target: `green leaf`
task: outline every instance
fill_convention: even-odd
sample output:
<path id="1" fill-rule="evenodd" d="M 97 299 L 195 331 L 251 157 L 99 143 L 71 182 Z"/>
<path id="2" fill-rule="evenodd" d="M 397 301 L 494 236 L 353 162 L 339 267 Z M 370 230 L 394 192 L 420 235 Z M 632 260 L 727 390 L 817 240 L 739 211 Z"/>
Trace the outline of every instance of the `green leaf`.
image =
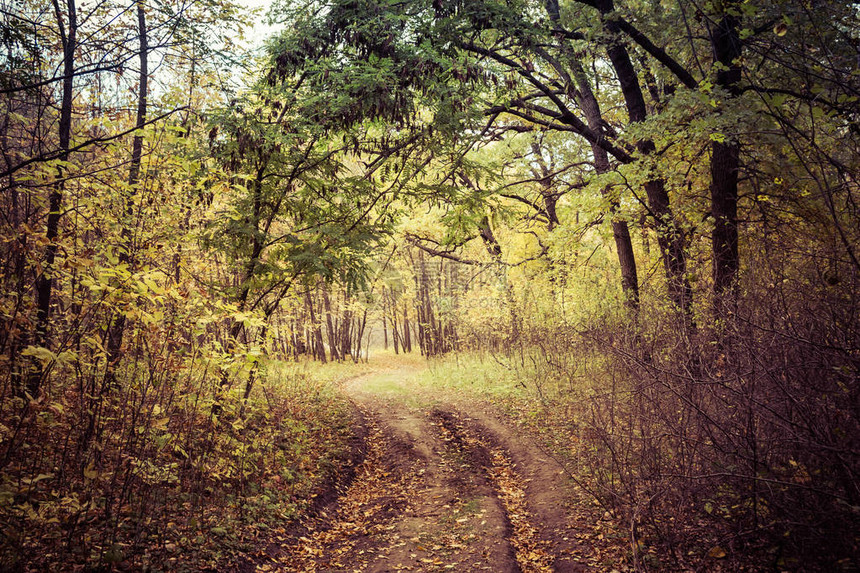
<path id="1" fill-rule="evenodd" d="M 22 356 L 32 357 L 36 359 L 44 366 L 53 362 L 57 359 L 57 356 L 47 348 L 34 346 L 30 345 L 21 352 Z"/>

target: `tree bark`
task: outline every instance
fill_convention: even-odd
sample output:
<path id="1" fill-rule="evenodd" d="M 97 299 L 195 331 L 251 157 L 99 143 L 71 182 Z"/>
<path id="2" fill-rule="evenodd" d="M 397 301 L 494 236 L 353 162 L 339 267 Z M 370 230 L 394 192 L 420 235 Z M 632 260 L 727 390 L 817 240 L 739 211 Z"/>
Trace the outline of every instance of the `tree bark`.
<path id="1" fill-rule="evenodd" d="M 327 362 L 321 329 L 321 326 L 318 322 L 315 313 L 310 288 L 305 292 L 305 300 L 309 315 L 312 327 L 312 353 L 314 357 L 324 364 Z"/>
<path id="2" fill-rule="evenodd" d="M 338 351 L 337 336 L 333 323 L 330 299 L 327 284 L 323 282 L 322 288 L 324 308 L 326 315 L 326 323 L 327 337 L 332 361 L 337 361 L 341 358 Z"/>
<path id="3" fill-rule="evenodd" d="M 692 305 L 692 290 L 686 277 L 686 242 L 682 231 L 672 212 L 664 180 L 658 178 L 647 182 L 644 186 L 651 215 L 654 219 L 671 301 L 687 316 L 691 317 Z M 613 0 L 580 0 L 580 3 L 597 9 L 603 19 L 603 26 L 610 36 L 610 43 L 606 49 L 624 98 L 630 122 L 635 123 L 644 121 L 647 116 L 647 109 L 638 77 L 622 37 L 624 33 L 622 22 L 614 13 L 615 9 Z M 655 148 L 652 141 L 645 139 L 638 142 L 637 149 L 640 155 L 646 156 L 654 152 Z M 623 228 L 613 228 L 614 236 L 617 230 L 616 241 L 625 241 Z M 557 0 L 548 0 L 547 7 L 558 13 Z M 632 276 L 626 279 L 631 282 Z M 619 257 L 622 251 L 619 247 Z"/>
<path id="4" fill-rule="evenodd" d="M 403 327 L 402 327 L 404 336 L 402 346 L 404 353 L 412 353 L 411 325 L 408 316 L 408 305 L 404 304 L 403 315 Z"/>
<path id="5" fill-rule="evenodd" d="M 690 316 L 692 309 L 692 290 L 686 277 L 686 242 L 682 231 L 672 212 L 664 180 L 655 178 L 644 185 L 650 210 L 655 222 L 671 300 L 686 316 Z M 607 48 L 607 53 L 616 73 L 631 123 L 643 122 L 647 116 L 647 110 L 636 72 L 625 46 L 620 43 L 620 29 L 616 21 L 606 17 L 604 25 L 613 36 L 615 42 Z M 655 147 L 652 141 L 645 139 L 637 143 L 637 149 L 641 155 L 646 156 L 654 152 Z M 600 9 L 604 17 L 614 8 L 611 2 L 605 2 Z"/>
<path id="6" fill-rule="evenodd" d="M 384 340 L 384 350 L 388 350 L 388 336 L 387 315 L 387 311 L 388 307 L 387 302 L 387 296 L 384 285 L 382 288 L 382 320 Z"/>
<path id="7" fill-rule="evenodd" d="M 401 341 L 400 334 L 398 331 L 397 302 L 396 298 L 394 297 L 392 292 L 390 298 L 389 305 L 389 309 L 391 313 L 392 340 L 394 348 L 395 354 L 399 354 L 400 352 Z"/>
<path id="8" fill-rule="evenodd" d="M 627 222 L 618 218 L 616 214 L 617 206 L 614 202 L 610 206 L 611 223 L 622 279 L 622 292 L 625 298 L 625 303 L 634 310 L 639 308 L 639 290 L 636 261 L 629 229 Z M 574 74 L 578 89 L 578 100 L 590 128 L 598 133 L 602 132 L 604 123 L 599 105 L 588 80 L 578 60 L 573 60 Z M 592 153 L 594 157 L 596 173 L 601 174 L 609 172 L 610 168 L 608 153 L 598 145 L 592 144 Z M 603 190 L 604 196 L 608 190 Z"/>
<path id="9" fill-rule="evenodd" d="M 715 314 L 720 315 L 726 303 L 732 303 L 736 295 L 736 286 L 739 267 L 738 228 L 737 217 L 739 152 L 739 143 L 728 139 L 722 142 L 714 141 L 711 146 L 711 213 L 714 219 L 714 227 L 712 239 L 713 263 L 713 282 Z M 717 75 L 717 84 L 726 89 L 733 95 L 737 95 L 737 86 L 741 78 L 741 71 L 736 61 L 741 55 L 741 43 L 738 33 L 738 22 L 736 16 L 726 15 L 712 32 L 712 44 L 715 61 L 722 65 Z"/>

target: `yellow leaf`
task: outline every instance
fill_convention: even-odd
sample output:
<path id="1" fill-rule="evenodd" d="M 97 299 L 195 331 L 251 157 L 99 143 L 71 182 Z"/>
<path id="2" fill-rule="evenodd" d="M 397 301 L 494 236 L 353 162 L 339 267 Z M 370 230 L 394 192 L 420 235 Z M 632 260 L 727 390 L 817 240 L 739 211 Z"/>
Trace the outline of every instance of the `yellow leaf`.
<path id="1" fill-rule="evenodd" d="M 97 478 L 99 474 L 97 470 L 94 469 L 92 461 L 90 462 L 87 467 L 83 472 L 85 479 L 91 480 Z"/>

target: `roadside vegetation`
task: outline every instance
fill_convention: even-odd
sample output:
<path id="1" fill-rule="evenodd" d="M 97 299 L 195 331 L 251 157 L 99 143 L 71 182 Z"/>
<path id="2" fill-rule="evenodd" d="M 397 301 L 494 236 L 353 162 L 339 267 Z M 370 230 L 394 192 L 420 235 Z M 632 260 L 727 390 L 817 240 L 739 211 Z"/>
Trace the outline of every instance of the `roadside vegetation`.
<path id="1" fill-rule="evenodd" d="M 76 400 L 68 399 L 33 405 L 28 416 L 16 421 L 18 430 L 27 436 L 18 455 L 9 456 L 2 484 L 4 541 L 1 563 L 4 570 L 40 571 L 123 566 L 158 571 L 224 570 L 236 567 L 315 505 L 317 496 L 330 497 L 344 467 L 349 467 L 360 454 L 354 434 L 356 421 L 351 405 L 337 393 L 332 382 L 346 373 L 326 372 L 273 362 L 266 365 L 260 390 L 252 393 L 247 401 L 235 396 L 223 396 L 220 416 L 214 416 L 205 396 L 205 373 L 178 379 L 168 376 L 147 380 L 114 401 L 102 403 L 96 439 L 99 446 L 84 463 L 79 461 L 88 428 Z M 83 466 L 81 473 L 70 473 L 68 459 Z M 44 473 L 28 478 L 34 467 Z M 140 413 L 128 415 L 130 404 Z"/>

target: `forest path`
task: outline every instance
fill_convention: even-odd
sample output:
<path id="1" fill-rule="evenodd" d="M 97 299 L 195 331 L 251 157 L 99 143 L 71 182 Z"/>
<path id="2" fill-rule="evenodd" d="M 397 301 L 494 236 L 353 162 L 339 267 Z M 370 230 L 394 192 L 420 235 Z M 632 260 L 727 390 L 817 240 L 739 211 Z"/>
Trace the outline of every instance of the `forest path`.
<path id="1" fill-rule="evenodd" d="M 518 572 L 603 570 L 590 543 L 593 511 L 577 511 L 576 494 L 561 467 L 533 443 L 498 419 L 486 405 L 465 402 L 460 396 L 429 389 L 413 382 L 423 368 L 411 364 L 362 375 L 344 382 L 343 390 L 362 412 L 367 451 L 352 480 L 336 500 L 303 525 L 303 534 L 279 548 L 268 562 L 259 565 L 257 571 L 351 571 L 373 573 L 404 571 L 467 571 Z"/>

